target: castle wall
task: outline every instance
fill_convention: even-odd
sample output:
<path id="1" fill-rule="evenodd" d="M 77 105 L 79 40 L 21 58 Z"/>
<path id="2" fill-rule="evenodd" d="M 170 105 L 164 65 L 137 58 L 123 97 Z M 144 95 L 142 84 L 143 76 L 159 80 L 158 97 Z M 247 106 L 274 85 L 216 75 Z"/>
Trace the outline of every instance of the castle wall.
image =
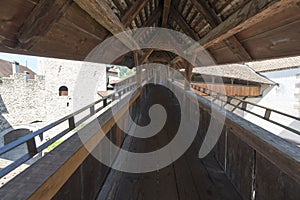
<path id="1" fill-rule="evenodd" d="M 38 63 L 38 73 L 45 76 L 46 105 L 46 111 L 47 121 L 54 121 L 83 107 L 94 101 L 99 98 L 96 91 L 106 91 L 106 65 L 102 64 L 90 63 L 78 61 L 72 61 L 60 59 L 39 58 Z M 62 86 L 66 86 L 68 89 L 68 96 L 59 96 L 59 88 Z"/>
<path id="2" fill-rule="evenodd" d="M 26 79 L 26 73 L 21 73 L 19 74 L 15 74 L 9 77 L 3 77 L 2 82 L 0 86 L 0 93 L 1 97 L 0 101 L 1 113 L 1 126 L 0 131 L 1 131 L 11 126 L 19 124 L 29 124 L 35 121 L 43 121 L 45 118 L 45 114 L 46 114 L 44 105 L 45 101 L 44 81 L 44 77 L 38 76 L 34 79 Z"/>

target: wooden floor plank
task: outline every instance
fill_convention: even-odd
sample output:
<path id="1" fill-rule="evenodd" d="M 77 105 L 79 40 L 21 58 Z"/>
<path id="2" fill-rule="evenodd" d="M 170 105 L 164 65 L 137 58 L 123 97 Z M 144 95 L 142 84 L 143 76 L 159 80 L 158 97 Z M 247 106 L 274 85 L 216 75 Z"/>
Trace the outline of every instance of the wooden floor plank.
<path id="1" fill-rule="evenodd" d="M 137 174 L 129 173 L 123 173 L 112 170 L 107 181 L 103 187 L 108 195 L 103 195 L 102 191 L 97 200 L 105 199 L 128 200 L 151 200 L 155 199 L 162 200 L 166 199 L 177 200 L 183 200 L 190 199 L 195 200 L 199 199 L 203 200 L 210 199 L 241 199 L 214 158 L 213 157 L 200 160 L 198 157 L 198 153 L 201 143 L 198 138 L 192 145 L 187 152 L 172 164 L 162 169 L 158 169 L 153 172 Z M 150 122 L 147 114 L 150 106 L 159 102 L 164 105 L 169 117 L 163 129 L 156 135 L 150 138 L 144 139 L 140 139 L 128 136 L 131 142 L 129 150 L 133 152 L 147 152 L 156 150 L 164 146 L 173 138 L 177 131 L 175 124 L 180 124 L 180 108 L 176 101 L 160 87 L 155 87 L 150 92 L 151 98 L 141 106 L 142 117 L 140 117 L 138 123 L 144 125 Z"/>

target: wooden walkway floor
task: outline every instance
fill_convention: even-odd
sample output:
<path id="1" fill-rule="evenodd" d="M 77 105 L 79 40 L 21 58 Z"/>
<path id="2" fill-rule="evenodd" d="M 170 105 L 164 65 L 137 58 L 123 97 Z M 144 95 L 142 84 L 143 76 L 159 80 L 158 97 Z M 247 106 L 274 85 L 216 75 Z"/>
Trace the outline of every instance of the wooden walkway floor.
<path id="1" fill-rule="evenodd" d="M 185 154 L 172 164 L 162 169 L 149 173 L 138 174 L 128 173 L 123 173 L 115 170 L 111 170 L 106 181 L 101 190 L 98 196 L 99 200 L 113 199 L 122 200 L 174 200 L 179 199 L 183 200 L 214 199 L 227 200 L 242 199 L 228 179 L 223 171 L 218 164 L 213 155 L 210 155 L 204 159 L 198 159 L 198 153 L 201 141 L 198 135 L 194 142 Z M 167 121 L 163 129 L 159 133 L 152 137 L 147 139 L 140 139 L 127 136 L 126 141 L 130 140 L 128 148 L 133 152 L 147 152 L 156 150 L 162 147 L 170 141 L 176 133 L 180 120 L 180 108 L 177 101 L 162 87 L 154 87 L 150 92 L 150 99 L 142 105 L 141 116 L 137 122 L 141 125 L 145 125 L 149 123 L 148 111 L 150 106 L 157 103 L 162 104 L 166 109 L 168 116 Z"/>

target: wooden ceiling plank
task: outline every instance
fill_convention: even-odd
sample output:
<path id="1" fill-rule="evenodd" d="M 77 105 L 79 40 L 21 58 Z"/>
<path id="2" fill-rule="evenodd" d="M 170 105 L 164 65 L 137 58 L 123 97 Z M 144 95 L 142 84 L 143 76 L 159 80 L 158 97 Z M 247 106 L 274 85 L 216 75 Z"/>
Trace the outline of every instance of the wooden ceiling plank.
<path id="1" fill-rule="evenodd" d="M 238 58 L 242 61 L 251 61 L 252 59 L 250 55 L 247 51 L 234 35 L 232 37 L 228 38 L 225 42 L 234 54 L 238 56 Z M 203 7 L 201 8 L 206 10 L 205 14 L 204 12 L 204 17 L 209 20 L 210 25 L 214 28 L 218 25 L 222 23 L 222 21 L 217 15 L 215 11 L 205 2 L 204 2 L 201 0 L 199 4 L 201 3 L 201 5 L 197 5 Z M 198 4 L 198 1 L 192 0 L 191 1 L 196 3 L 194 4 Z"/>
<path id="2" fill-rule="evenodd" d="M 215 26 L 219 24 L 221 22 L 215 13 L 204 0 L 191 0 L 191 1 L 199 12 L 203 15 L 203 16 L 208 22 L 211 26 Z"/>
<path id="3" fill-rule="evenodd" d="M 108 5 L 106 1 L 107 0 L 74 0 L 78 5 L 100 24 L 104 27 L 116 37 L 127 47 L 132 50 L 139 49 L 139 47 L 135 40 L 133 38 L 130 33 L 118 34 L 119 33 L 124 32 L 127 30 L 119 19 Z"/>
<path id="4" fill-rule="evenodd" d="M 141 10 L 145 7 L 148 2 L 148 0 L 137 0 L 129 9 L 122 18 L 122 21 L 125 27 L 129 26 L 129 25 L 137 16 Z"/>
<path id="5" fill-rule="evenodd" d="M 200 39 L 197 33 L 193 30 L 191 28 L 186 22 L 178 11 L 172 6 L 170 7 L 171 11 L 170 9 L 172 15 L 174 19 L 184 31 L 184 32 L 195 40 L 199 40 Z"/>
<path id="6" fill-rule="evenodd" d="M 36 6 L 26 20 L 24 24 L 20 29 L 18 35 L 18 42 L 17 47 L 20 48 L 28 48 L 36 37 L 45 35 L 50 29 L 54 23 L 58 21 L 61 17 L 65 11 L 71 4 L 72 0 L 55 0 L 51 1 L 45 0 L 41 0 Z"/>
<path id="7" fill-rule="evenodd" d="M 166 28 L 167 26 L 169 15 L 170 10 L 171 0 L 164 0 L 163 14 L 162 19 L 162 27 Z"/>
<path id="8" fill-rule="evenodd" d="M 246 29 L 271 16 L 275 15 L 285 9 L 292 6 L 296 6 L 296 3 L 300 0 L 274 0 L 270 1 L 266 0 L 261 0 L 257 1 L 251 1 L 244 6 L 244 7 L 237 11 L 216 27 L 212 30 L 199 41 L 203 46 L 203 47 L 207 48 L 240 32 Z"/>
<path id="9" fill-rule="evenodd" d="M 122 15 L 124 15 L 125 12 L 122 6 L 123 5 L 121 5 L 119 0 L 112 0 L 112 1 L 116 7 L 117 7 L 121 14 Z"/>
<path id="10" fill-rule="evenodd" d="M 145 22 L 142 26 L 144 27 L 148 27 L 152 26 L 152 24 L 158 20 L 161 16 L 162 12 L 161 8 L 159 7 Z M 140 31 L 134 35 L 134 39 L 138 40 L 143 34 L 144 36 L 144 33 L 147 29 L 144 29 L 145 31 Z"/>

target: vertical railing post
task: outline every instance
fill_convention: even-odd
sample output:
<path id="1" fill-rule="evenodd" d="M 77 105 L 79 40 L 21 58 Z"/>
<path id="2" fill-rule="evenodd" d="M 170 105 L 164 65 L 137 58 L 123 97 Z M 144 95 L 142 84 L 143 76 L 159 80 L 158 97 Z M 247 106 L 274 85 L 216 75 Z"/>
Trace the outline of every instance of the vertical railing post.
<path id="1" fill-rule="evenodd" d="M 242 102 L 242 110 L 245 111 L 246 111 L 247 105 L 247 103 L 246 102 Z"/>
<path id="2" fill-rule="evenodd" d="M 264 117 L 264 119 L 269 120 L 271 114 L 271 110 L 267 109 L 266 109 Z"/>
<path id="3" fill-rule="evenodd" d="M 92 105 L 90 108 L 90 114 L 91 116 L 95 114 L 95 105 Z"/>
<path id="4" fill-rule="evenodd" d="M 36 143 L 34 138 L 32 138 L 26 142 L 27 144 L 28 153 L 29 153 L 31 157 L 32 157 L 38 153 L 36 146 Z"/>
<path id="5" fill-rule="evenodd" d="M 69 126 L 69 130 L 73 130 L 75 127 L 75 121 L 74 116 L 70 117 L 68 120 Z"/>
<path id="6" fill-rule="evenodd" d="M 106 107 L 107 105 L 107 98 L 103 99 L 103 107 Z"/>

